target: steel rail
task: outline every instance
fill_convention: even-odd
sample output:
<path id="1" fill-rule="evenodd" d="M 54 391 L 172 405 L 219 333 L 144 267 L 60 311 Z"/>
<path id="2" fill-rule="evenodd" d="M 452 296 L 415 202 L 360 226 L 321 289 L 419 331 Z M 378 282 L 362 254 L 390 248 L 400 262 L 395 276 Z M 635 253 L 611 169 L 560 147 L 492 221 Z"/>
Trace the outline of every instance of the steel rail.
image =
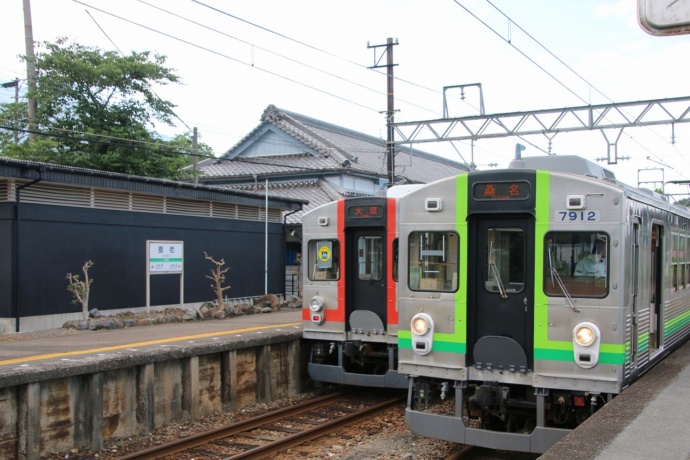
<path id="1" fill-rule="evenodd" d="M 172 455 L 207 444 L 264 426 L 280 420 L 346 399 L 350 392 L 327 395 L 313 399 L 300 404 L 281 409 L 224 427 L 184 438 L 176 441 L 119 457 L 118 460 L 150 460 Z M 403 397 L 398 397 L 324 423 L 317 427 L 301 431 L 295 434 L 226 458 L 230 459 L 253 458 L 262 458 L 319 437 L 345 423 L 349 423 L 374 412 L 391 406 L 401 401 Z"/>

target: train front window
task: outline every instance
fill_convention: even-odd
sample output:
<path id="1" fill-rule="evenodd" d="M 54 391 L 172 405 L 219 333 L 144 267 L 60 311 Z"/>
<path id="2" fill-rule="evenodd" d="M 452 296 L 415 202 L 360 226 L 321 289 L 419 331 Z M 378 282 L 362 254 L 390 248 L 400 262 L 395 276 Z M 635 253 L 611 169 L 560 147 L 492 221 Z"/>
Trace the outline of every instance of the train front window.
<path id="1" fill-rule="evenodd" d="M 458 288 L 458 257 L 459 253 L 458 234 L 451 232 L 412 232 L 409 237 L 409 248 L 408 285 L 411 290 L 428 291 L 455 292 Z"/>
<path id="2" fill-rule="evenodd" d="M 383 275 L 384 258 L 383 253 L 383 240 L 381 237 L 369 236 L 359 237 L 357 244 L 358 256 L 358 275 L 360 280 L 377 281 L 382 279 Z"/>
<path id="3" fill-rule="evenodd" d="M 523 290 L 525 282 L 525 241 L 523 229 L 515 228 L 489 228 L 487 232 L 484 263 L 484 279 L 485 287 L 488 291 L 500 293 L 504 297 L 511 293 L 516 293 Z"/>
<path id="4" fill-rule="evenodd" d="M 547 295 L 561 297 L 565 296 L 580 297 L 606 297 L 608 290 L 608 257 L 609 239 L 606 234 L 599 232 L 550 232 L 545 236 L 544 265 L 544 290 Z"/>
<path id="5" fill-rule="evenodd" d="M 314 280 L 337 280 L 339 277 L 339 257 L 340 253 L 339 240 L 310 240 L 308 246 L 308 256 L 306 269 L 308 270 L 309 279 Z"/>

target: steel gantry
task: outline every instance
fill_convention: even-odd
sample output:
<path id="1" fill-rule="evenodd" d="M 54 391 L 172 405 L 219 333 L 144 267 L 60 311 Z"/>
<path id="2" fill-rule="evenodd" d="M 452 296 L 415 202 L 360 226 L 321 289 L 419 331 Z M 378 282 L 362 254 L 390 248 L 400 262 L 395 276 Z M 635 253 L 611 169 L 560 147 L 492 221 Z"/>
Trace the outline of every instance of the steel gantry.
<path id="1" fill-rule="evenodd" d="M 397 139 L 393 141 L 395 145 L 447 141 L 471 140 L 540 134 L 544 135 L 551 140 L 557 133 L 590 130 L 600 130 L 608 143 L 608 164 L 617 164 L 617 141 L 625 128 L 690 122 L 690 96 L 674 98 L 549 109 L 532 111 L 477 115 L 464 117 L 405 122 L 398 122 L 393 124 Z M 611 141 L 607 133 L 615 133 L 615 140 Z M 672 130 L 672 141 L 675 134 Z"/>

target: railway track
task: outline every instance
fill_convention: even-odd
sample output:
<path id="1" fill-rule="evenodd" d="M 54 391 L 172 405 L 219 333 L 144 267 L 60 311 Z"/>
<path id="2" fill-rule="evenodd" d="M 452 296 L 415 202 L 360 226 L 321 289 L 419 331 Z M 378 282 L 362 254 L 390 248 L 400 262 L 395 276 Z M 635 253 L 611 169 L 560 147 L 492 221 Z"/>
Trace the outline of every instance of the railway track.
<path id="1" fill-rule="evenodd" d="M 348 392 L 329 395 L 307 401 L 303 403 L 262 415 L 221 428 L 185 438 L 121 457 L 117 460 L 178 459 L 188 457 L 196 460 L 221 458 L 228 460 L 251 458 L 256 459 L 265 458 L 290 448 L 307 442 L 334 431 L 345 425 L 370 416 L 375 413 L 395 405 L 404 400 L 404 395 L 386 399 L 362 392 Z"/>

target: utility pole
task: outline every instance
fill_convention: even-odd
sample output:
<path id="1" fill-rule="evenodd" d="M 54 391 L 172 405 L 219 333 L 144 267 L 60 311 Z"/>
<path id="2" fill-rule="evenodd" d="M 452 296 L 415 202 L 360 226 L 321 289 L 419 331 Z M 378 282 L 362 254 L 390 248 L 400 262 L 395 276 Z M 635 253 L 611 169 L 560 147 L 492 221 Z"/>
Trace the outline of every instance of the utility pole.
<path id="1" fill-rule="evenodd" d="M 388 38 L 386 45 L 372 45 L 367 44 L 367 48 L 378 48 L 385 47 L 385 52 L 377 59 L 375 50 L 374 59 L 374 64 L 370 69 L 385 67 L 387 75 L 387 109 L 386 113 L 387 135 L 387 153 L 388 187 L 393 186 L 395 177 L 394 178 L 395 166 L 394 160 L 395 154 L 394 131 L 394 84 L 393 67 L 397 65 L 393 63 L 393 46 L 398 44 L 397 38 L 394 43 L 393 38 Z M 385 66 L 379 64 L 384 54 L 387 56 L 387 62 Z"/>
<path id="2" fill-rule="evenodd" d="M 197 127 L 194 127 L 193 130 L 192 146 L 193 164 L 193 172 L 194 176 L 193 181 L 194 185 L 198 184 L 198 132 Z"/>
<path id="3" fill-rule="evenodd" d="M 28 96 L 29 139 L 32 140 L 37 137 L 36 130 L 36 125 L 34 124 L 37 112 L 36 85 L 36 61 L 34 52 L 30 0 L 23 0 L 25 35 L 26 58 L 27 68 Z"/>

